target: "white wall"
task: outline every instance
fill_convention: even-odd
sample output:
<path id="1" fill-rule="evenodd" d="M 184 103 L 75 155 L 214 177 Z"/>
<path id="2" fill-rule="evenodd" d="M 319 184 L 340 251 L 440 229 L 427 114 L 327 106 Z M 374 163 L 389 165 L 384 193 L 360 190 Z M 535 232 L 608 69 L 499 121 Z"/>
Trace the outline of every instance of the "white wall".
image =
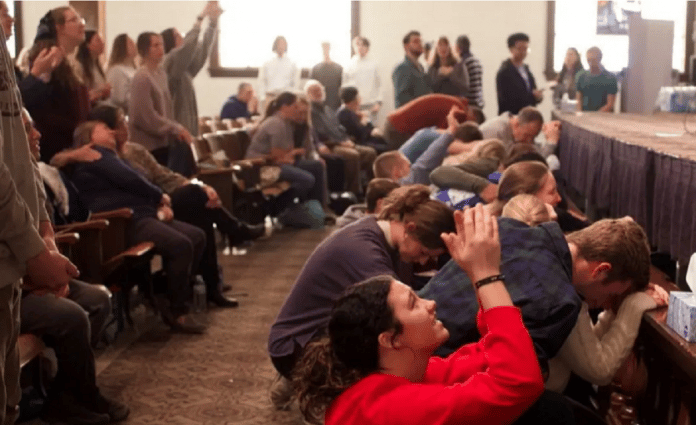
<path id="1" fill-rule="evenodd" d="M 500 64 L 509 54 L 506 44 L 506 37 L 513 32 L 525 32 L 531 37 L 530 50 L 527 62 L 536 78 L 538 87 L 546 84 L 543 76 L 546 35 L 546 1 L 496 1 L 492 2 L 476 1 L 441 2 L 421 1 L 361 1 L 361 33 L 371 41 L 371 53 L 380 65 L 383 83 L 385 106 L 387 112 L 393 109 L 393 89 L 391 81 L 391 70 L 403 57 L 402 36 L 413 28 L 419 30 L 426 41 L 433 40 L 444 34 L 453 42 L 459 34 L 468 34 L 472 44 L 472 51 L 480 60 L 483 66 L 484 92 L 486 106 L 484 111 L 488 117 L 497 115 L 497 103 L 495 91 L 495 74 Z M 204 5 L 205 1 L 106 1 L 106 39 L 108 47 L 116 35 L 125 32 L 135 39 L 140 32 L 149 30 L 158 32 L 173 25 L 182 31 L 188 30 Z M 202 115 L 216 115 L 226 98 L 235 92 L 239 82 L 253 80 L 237 78 L 211 78 L 205 67 L 195 80 L 199 110 Z M 33 40 L 39 19 L 51 8 L 68 3 L 51 1 L 24 1 L 23 5 L 24 21 L 24 37 L 27 42 Z M 546 117 L 551 109 L 550 93 L 546 93 L 546 100 L 539 106 Z M 235 13 L 229 9 L 225 13 Z"/>

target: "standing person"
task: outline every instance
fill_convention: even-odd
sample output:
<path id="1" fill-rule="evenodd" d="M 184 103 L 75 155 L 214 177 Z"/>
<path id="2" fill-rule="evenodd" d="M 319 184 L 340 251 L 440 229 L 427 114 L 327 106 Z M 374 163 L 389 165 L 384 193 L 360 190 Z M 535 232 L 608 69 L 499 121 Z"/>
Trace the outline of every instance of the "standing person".
<path id="1" fill-rule="evenodd" d="M 411 31 L 402 39 L 405 52 L 405 60 L 398 64 L 392 73 L 392 80 L 394 85 L 395 101 L 395 107 L 398 108 L 403 105 L 416 98 L 432 92 L 429 79 L 418 59 L 423 52 L 423 48 L 420 33 L 417 31 Z"/>
<path id="2" fill-rule="evenodd" d="M 209 1 L 202 12 L 196 19 L 192 29 L 183 38 L 176 28 L 168 28 L 161 33 L 164 42 L 165 56 L 163 63 L 163 68 L 167 75 L 169 87 L 173 99 L 174 119 L 195 136 L 199 135 L 198 122 L 198 113 L 195 90 L 193 84 L 193 80 L 205 63 L 218 34 L 217 26 L 219 17 L 223 12 L 216 1 Z M 208 17 L 208 26 L 204 34 L 203 40 L 199 43 L 199 37 L 202 21 Z"/>
<path id="3" fill-rule="evenodd" d="M 327 336 L 308 346 L 299 364 L 295 382 L 299 395 L 300 408 L 307 419 L 317 419 L 317 413 L 326 409 L 325 421 L 326 425 L 389 424 L 509 424 L 516 420 L 543 394 L 543 381 L 532 343 L 519 311 L 513 304 L 500 269 L 500 242 L 495 218 L 485 214 L 482 208 L 455 213 L 457 233 L 442 234 L 442 238 L 459 267 L 472 277 L 474 290 L 477 294 L 483 338 L 476 343 L 464 347 L 446 359 L 433 357 L 434 350 L 448 339 L 450 333 L 437 318 L 435 302 L 421 299 L 409 287 L 389 276 L 376 276 L 352 287 L 339 298 L 328 321 Z M 545 417 L 547 423 L 557 423 L 550 417 Z"/>
<path id="4" fill-rule="evenodd" d="M 104 40 L 100 34 L 92 29 L 85 32 L 85 39 L 78 47 L 75 59 L 75 65 L 77 73 L 88 88 L 90 101 L 94 104 L 98 102 L 106 99 L 110 96 L 111 86 L 106 80 L 106 76 L 101 61 L 101 56 L 105 50 L 105 44 Z"/>
<path id="5" fill-rule="evenodd" d="M 135 43 L 126 33 L 117 35 L 113 43 L 108 64 L 108 69 L 106 75 L 107 82 L 111 85 L 111 91 L 110 102 L 123 109 L 127 115 L 129 109 L 130 91 L 133 78 L 137 70 L 135 63 L 135 59 L 137 55 L 137 49 Z"/>
<path id="6" fill-rule="evenodd" d="M 21 99 L 5 42 L 0 48 L 5 84 L 0 85 L 0 175 L 0 192 L 4 196 L 0 206 L 0 294 L 0 425 L 11 425 L 15 423 L 21 392 L 19 384 L 20 367 L 17 340 L 19 334 L 21 287 L 45 290 L 56 293 L 63 292 L 71 279 L 78 276 L 77 268 L 66 258 L 55 250 L 50 250 L 44 235 L 52 239 L 50 219 L 44 205 L 45 195 L 41 186 L 38 169 L 32 161 L 26 134 L 21 118 Z M 0 2 L 1 21 L 3 30 L 3 41 L 6 41 L 4 31 L 10 26 L 5 2 Z"/>
<path id="7" fill-rule="evenodd" d="M 34 43 L 29 54 L 31 73 L 19 83 L 24 104 L 34 119 L 38 130 L 44 135 L 41 152 L 41 160 L 49 164 L 51 158 L 57 153 L 72 146 L 72 135 L 78 124 L 85 121 L 90 109 L 90 103 L 87 85 L 83 84 L 66 57 L 72 54 L 85 37 L 85 27 L 84 20 L 72 7 L 64 6 L 53 9 L 41 18 Z"/>
<path id="8" fill-rule="evenodd" d="M 570 47 L 567 51 L 563 66 L 556 80 L 557 84 L 554 89 L 554 102 L 558 107 L 564 94 L 568 94 L 569 99 L 576 99 L 576 78 L 579 72 L 584 70 L 579 53 L 576 48 Z"/>
<path id="9" fill-rule="evenodd" d="M 279 374 L 271 394 L 272 403 L 280 409 L 290 401 L 291 394 L 288 387 L 290 376 L 306 345 L 314 339 L 320 337 L 329 319 L 332 304 L 342 292 L 357 282 L 379 275 L 388 275 L 407 283 L 411 280 L 412 270 L 401 269 L 400 262 L 424 264 L 445 252 L 445 246 L 439 235 L 455 230 L 452 211 L 442 203 L 429 198 L 430 191 L 426 186 L 416 185 L 394 190 L 382 203 L 382 210 L 378 217 L 369 216 L 337 231 L 321 243 L 309 257 L 283 305 L 270 331 L 268 347 L 272 362 Z"/>
<path id="10" fill-rule="evenodd" d="M 268 94 L 276 95 L 284 91 L 293 91 L 299 89 L 301 69 L 286 55 L 288 47 L 287 41 L 284 36 L 277 36 L 273 43 L 272 50 L 276 56 L 266 62 L 259 68 L 258 81 L 258 87 L 260 99 L 265 100 Z"/>
<path id="11" fill-rule="evenodd" d="M 310 79 L 314 79 L 320 82 L 324 87 L 326 94 L 325 104 L 331 108 L 335 112 L 341 105 L 341 101 L 339 95 L 339 91 L 342 84 L 342 76 L 343 70 L 342 66 L 331 60 L 330 55 L 330 42 L 322 42 L 323 61 L 313 67 L 310 73 Z"/>
<path id="12" fill-rule="evenodd" d="M 461 66 L 457 66 L 457 60 L 452 51 L 448 38 L 443 36 L 439 38 L 432 59 L 429 61 L 430 65 L 428 73 L 432 86 L 433 93 L 441 93 L 461 97 L 465 95 L 467 91 L 469 83 L 469 78 L 465 68 Z"/>
<path id="13" fill-rule="evenodd" d="M 601 63 L 602 53 L 600 49 L 595 46 L 587 50 L 587 59 L 589 70 L 580 72 L 577 76 L 576 80 L 577 98 L 578 101 L 577 106 L 578 111 L 587 111 L 614 112 L 614 105 L 618 88 L 617 79 L 613 74 L 605 69 Z"/>
<path id="14" fill-rule="evenodd" d="M 543 93 L 537 89 L 536 83 L 534 77 L 529 68 L 524 62 L 528 52 L 529 44 L 529 36 L 523 33 L 516 33 L 509 36 L 507 42 L 511 57 L 503 62 L 496 75 L 496 83 L 498 102 L 498 114 L 505 112 L 509 112 L 514 115 L 521 109 L 526 106 L 534 106 L 543 100 Z"/>
<path id="15" fill-rule="evenodd" d="M 458 37 L 456 42 L 457 52 L 460 58 L 459 66 L 463 66 L 466 70 L 469 80 L 468 89 L 465 95 L 469 101 L 469 105 L 484 109 L 484 101 L 482 87 L 482 67 L 479 59 L 472 54 L 470 50 L 470 41 L 467 35 L 462 35 Z"/>
<path id="16" fill-rule="evenodd" d="M 170 145 L 174 143 L 183 142 L 191 144 L 194 138 L 185 127 L 175 121 L 173 111 L 173 104 L 167 81 L 167 77 L 161 65 L 164 54 L 163 41 L 161 35 L 151 32 L 144 32 L 139 35 L 137 41 L 137 48 L 141 58 L 141 66 L 134 76 L 131 87 L 130 109 L 129 120 L 131 140 L 144 146 L 157 160 L 161 164 L 166 166 L 169 162 Z"/>
<path id="17" fill-rule="evenodd" d="M 382 105 L 382 101 L 381 82 L 377 62 L 368 55 L 370 44 L 368 39 L 357 35 L 353 40 L 353 48 L 355 52 L 350 61 L 349 65 L 344 69 L 343 80 L 344 86 L 353 86 L 357 88 L 362 97 L 361 110 L 369 112 L 371 121 L 373 125 L 377 125 L 377 117 Z"/>
<path id="18" fill-rule="evenodd" d="M 258 103 L 256 99 L 253 87 L 250 83 L 242 82 L 238 87 L 237 95 L 230 96 L 221 109 L 220 116 L 221 119 L 234 119 L 241 118 L 250 119 L 252 114 L 256 114 Z"/>

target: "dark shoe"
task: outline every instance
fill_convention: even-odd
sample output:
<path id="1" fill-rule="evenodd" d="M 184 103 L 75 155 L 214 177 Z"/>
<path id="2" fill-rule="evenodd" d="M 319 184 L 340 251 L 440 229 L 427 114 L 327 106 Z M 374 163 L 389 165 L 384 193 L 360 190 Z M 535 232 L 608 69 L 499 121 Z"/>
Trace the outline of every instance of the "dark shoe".
<path id="1" fill-rule="evenodd" d="M 109 415 L 108 416 L 111 422 L 119 422 L 125 420 L 129 415 L 130 411 L 128 406 L 118 401 L 111 399 L 99 394 L 93 406 L 90 406 L 96 413 Z"/>
<path id="2" fill-rule="evenodd" d="M 181 333 L 192 334 L 202 334 L 206 332 L 207 327 L 204 325 L 198 322 L 190 315 L 186 314 L 179 317 L 174 320 L 174 323 L 170 325 L 172 331 Z"/>
<path id="3" fill-rule="evenodd" d="M 171 327 L 173 326 L 176 320 L 171 311 L 169 301 L 165 296 L 160 294 L 155 294 L 153 300 L 153 304 L 154 306 L 160 314 L 164 323 Z"/>
<path id="4" fill-rule="evenodd" d="M 226 297 L 219 293 L 215 294 L 208 294 L 208 302 L 209 302 L 219 307 L 226 308 L 233 308 L 239 306 L 239 302 L 234 298 L 230 298 Z"/>
<path id="5" fill-rule="evenodd" d="M 223 292 L 227 292 L 231 290 L 233 288 L 231 284 L 222 284 L 220 287 L 220 291 Z"/>
<path id="6" fill-rule="evenodd" d="M 108 414 L 101 414 L 90 410 L 79 403 L 70 395 L 62 394 L 48 400 L 41 415 L 41 419 L 45 422 L 52 424 L 83 425 L 107 425 L 111 420 Z"/>
<path id="7" fill-rule="evenodd" d="M 265 234 L 265 226 L 263 223 L 254 225 L 244 223 L 240 227 L 240 231 L 241 237 L 245 240 L 254 240 L 259 238 Z"/>

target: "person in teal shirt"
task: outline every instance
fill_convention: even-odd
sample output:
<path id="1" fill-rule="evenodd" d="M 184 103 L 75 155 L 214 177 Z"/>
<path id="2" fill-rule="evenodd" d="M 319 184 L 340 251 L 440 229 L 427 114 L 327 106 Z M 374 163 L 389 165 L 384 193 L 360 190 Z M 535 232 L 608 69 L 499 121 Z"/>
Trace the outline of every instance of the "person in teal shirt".
<path id="1" fill-rule="evenodd" d="M 410 31 L 403 39 L 405 54 L 404 60 L 393 70 L 392 79 L 394 85 L 395 103 L 395 107 L 397 108 L 420 96 L 431 93 L 430 80 L 423 68 L 418 61 L 419 56 L 423 53 L 423 48 L 420 33 L 417 31 Z"/>
<path id="2" fill-rule="evenodd" d="M 615 76 L 601 65 L 602 53 L 598 47 L 591 47 L 586 54 L 589 70 L 579 72 L 576 78 L 577 100 L 577 107 L 578 111 L 589 111 L 614 112 L 614 106 L 618 89 L 617 80 Z"/>

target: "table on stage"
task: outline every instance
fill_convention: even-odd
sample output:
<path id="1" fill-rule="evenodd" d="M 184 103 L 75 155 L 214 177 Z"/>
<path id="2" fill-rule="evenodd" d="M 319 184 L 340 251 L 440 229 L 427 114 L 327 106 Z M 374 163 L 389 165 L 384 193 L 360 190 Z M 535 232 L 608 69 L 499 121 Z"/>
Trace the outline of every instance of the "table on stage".
<path id="1" fill-rule="evenodd" d="M 592 113 L 566 114 L 555 111 L 554 118 L 563 121 L 558 151 L 561 167 L 560 172 L 570 186 L 582 194 L 591 205 L 613 217 L 631 216 L 644 227 L 652 244 L 662 251 L 668 252 L 685 267 L 690 257 L 696 250 L 696 135 L 685 133 L 685 123 L 692 131 L 696 131 L 696 118 L 692 115 L 661 113 L 652 115 Z"/>
<path id="2" fill-rule="evenodd" d="M 561 165 L 560 172 L 568 184 L 585 196 L 588 202 L 612 217 L 631 216 L 644 227 L 652 244 L 667 252 L 681 264 L 679 283 L 685 289 L 683 278 L 688 260 L 696 250 L 696 136 L 685 132 L 685 122 L 690 131 L 696 131 L 696 118 L 692 115 L 661 113 L 650 115 L 593 113 L 569 114 L 554 111 L 553 118 L 563 121 L 558 150 Z M 647 392 L 635 402 L 645 424 L 687 423 L 696 424 L 696 391 L 696 343 L 688 343 L 665 325 L 666 308 L 646 313 L 637 343 L 642 348 L 649 373 Z"/>

